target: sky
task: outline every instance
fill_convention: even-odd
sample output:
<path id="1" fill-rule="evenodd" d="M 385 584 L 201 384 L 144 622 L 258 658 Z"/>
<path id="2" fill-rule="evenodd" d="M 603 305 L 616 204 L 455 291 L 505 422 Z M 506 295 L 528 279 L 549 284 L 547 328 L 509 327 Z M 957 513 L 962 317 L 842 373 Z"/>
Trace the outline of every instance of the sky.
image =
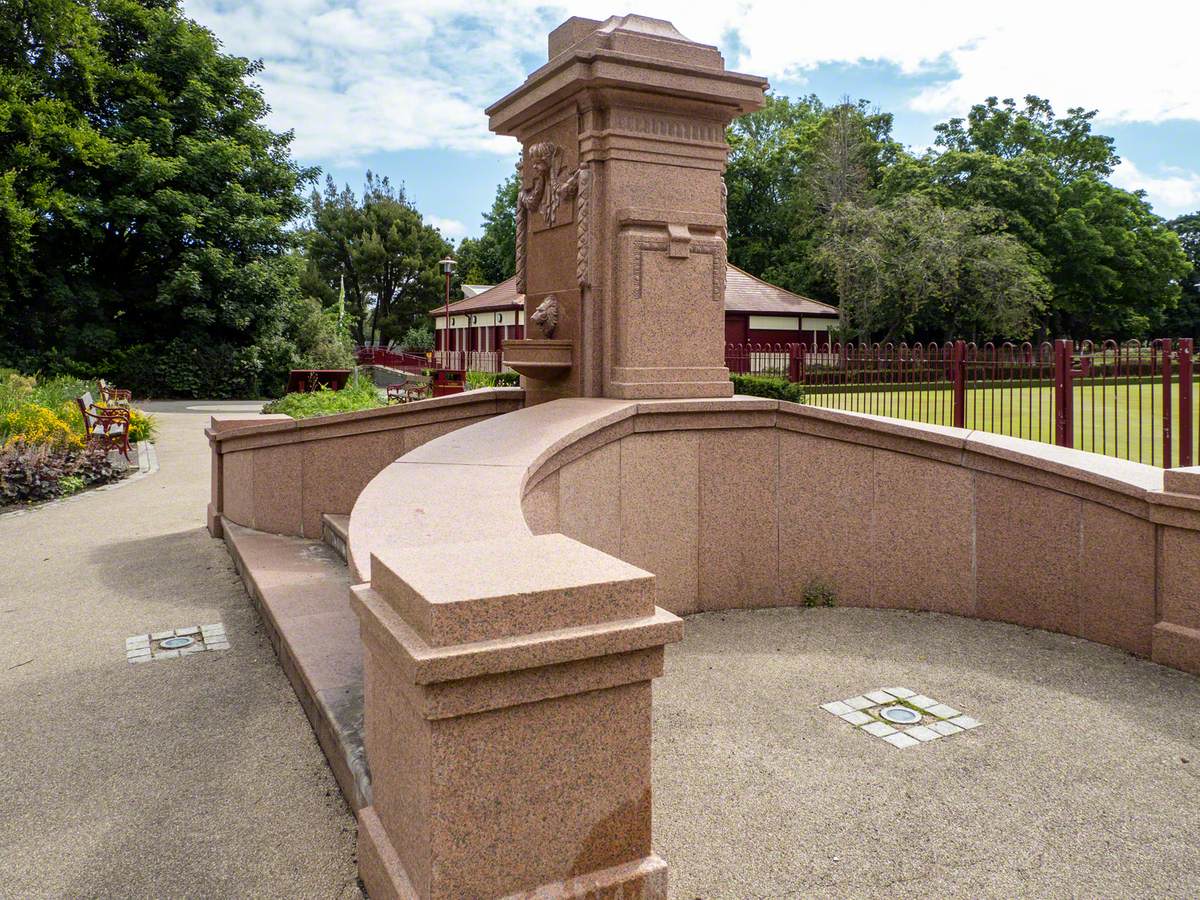
<path id="1" fill-rule="evenodd" d="M 1113 136 L 1122 161 L 1110 180 L 1122 188 L 1145 191 L 1156 212 L 1168 218 L 1200 209 L 1200 81 L 1194 66 L 1200 11 L 1197 0 L 1143 0 L 1137 4 L 1030 0 L 819 3 L 802 0 L 643 0 L 632 8 L 597 2 L 541 3 L 507 0 L 183 0 L 187 14 L 214 32 L 227 52 L 264 61 L 258 80 L 272 109 L 267 121 L 274 130 L 294 130 L 293 155 L 359 192 L 368 168 L 404 186 L 411 201 L 449 240 L 478 235 L 498 183 L 514 171 L 516 140 L 489 134 L 483 109 L 516 87 L 546 59 L 546 34 L 572 14 L 598 19 L 631 11 L 669 20 L 688 38 L 720 47 L 728 69 L 766 76 L 778 95 L 816 94 L 828 102 L 864 98 L 895 116 L 894 137 L 918 152 L 932 144 L 934 124 L 964 113 L 989 96 L 1020 98 L 1032 92 L 1051 101 L 1060 113 L 1077 106 L 1098 111 L 1093 130 Z"/>

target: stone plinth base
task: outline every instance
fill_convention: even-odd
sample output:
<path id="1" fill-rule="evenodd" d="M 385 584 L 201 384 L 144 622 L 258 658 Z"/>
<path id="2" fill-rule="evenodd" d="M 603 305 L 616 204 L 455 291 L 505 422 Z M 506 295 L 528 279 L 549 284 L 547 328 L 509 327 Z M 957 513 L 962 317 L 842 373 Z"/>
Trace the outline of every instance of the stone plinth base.
<path id="1" fill-rule="evenodd" d="M 1152 658 L 1154 662 L 1200 675 L 1200 629 L 1195 629 L 1160 621 L 1153 628 Z"/>
<path id="2" fill-rule="evenodd" d="M 427 547 L 418 554 L 397 550 L 374 554 L 371 583 L 350 589 L 363 636 L 367 754 L 372 766 L 373 805 L 362 814 L 361 875 L 372 897 L 437 898 L 527 896 L 665 896 L 665 866 L 651 854 L 651 681 L 663 672 L 663 645 L 682 637 L 682 621 L 654 605 L 654 579 L 649 573 L 559 534 Z"/>
<path id="3" fill-rule="evenodd" d="M 606 393 L 614 398 L 635 400 L 654 399 L 702 399 L 733 397 L 734 389 L 726 367 L 653 369 L 620 367 L 614 370 L 613 377 Z"/>
<path id="4" fill-rule="evenodd" d="M 620 900 L 666 900 L 668 889 L 668 870 L 665 861 L 652 852 L 641 859 L 547 884 L 509 896 L 530 900 Z M 360 874 L 370 893 L 372 900 L 418 900 L 421 896 L 415 890 L 373 807 L 366 807 L 358 811 L 358 861 Z"/>

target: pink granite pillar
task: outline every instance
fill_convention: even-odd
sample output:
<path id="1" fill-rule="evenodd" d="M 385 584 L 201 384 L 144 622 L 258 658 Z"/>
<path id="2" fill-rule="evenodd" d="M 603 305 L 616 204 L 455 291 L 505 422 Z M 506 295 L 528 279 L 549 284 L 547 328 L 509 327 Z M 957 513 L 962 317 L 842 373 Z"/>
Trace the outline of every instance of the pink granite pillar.
<path id="1" fill-rule="evenodd" d="M 492 131 L 518 137 L 523 147 L 517 229 L 517 287 L 526 297 L 526 340 L 505 342 L 504 362 L 522 374 L 528 404 L 565 396 L 602 396 L 635 399 L 731 396 L 732 388 L 724 362 L 724 299 L 726 264 L 725 190 L 722 178 L 727 156 L 725 128 L 734 117 L 763 106 L 765 79 L 727 71 L 717 48 L 688 40 L 667 21 L 629 14 L 600 21 L 573 17 L 549 35 L 548 63 L 530 75 L 522 86 L 488 109 Z"/>
<path id="2" fill-rule="evenodd" d="M 353 588 L 353 604 L 363 623 L 367 752 L 372 772 L 373 803 L 359 812 L 359 870 L 372 898 L 498 898 L 540 888 L 549 897 L 666 897 L 666 865 L 651 849 L 651 680 L 662 673 L 664 643 L 681 638 L 682 621 L 654 605 L 653 575 L 558 534 L 378 553 L 372 557 L 372 584 Z"/>

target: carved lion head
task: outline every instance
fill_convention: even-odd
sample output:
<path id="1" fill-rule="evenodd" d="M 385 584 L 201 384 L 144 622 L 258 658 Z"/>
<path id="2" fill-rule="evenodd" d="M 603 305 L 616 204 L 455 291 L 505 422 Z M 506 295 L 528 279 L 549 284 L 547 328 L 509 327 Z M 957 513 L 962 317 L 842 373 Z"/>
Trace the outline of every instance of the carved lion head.
<path id="1" fill-rule="evenodd" d="M 554 295 L 548 295 L 531 316 L 531 321 L 538 326 L 545 338 L 552 338 L 557 328 L 559 316 L 559 305 L 557 299 Z"/>

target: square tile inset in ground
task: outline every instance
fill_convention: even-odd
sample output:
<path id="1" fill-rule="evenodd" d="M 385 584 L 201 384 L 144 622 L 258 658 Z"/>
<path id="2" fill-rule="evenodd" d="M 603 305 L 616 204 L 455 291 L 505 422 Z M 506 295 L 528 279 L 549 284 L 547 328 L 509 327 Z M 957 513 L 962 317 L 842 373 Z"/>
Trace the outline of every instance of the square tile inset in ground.
<path id="1" fill-rule="evenodd" d="M 125 643 L 126 660 L 131 664 L 153 660 L 172 659 L 193 655 L 199 652 L 225 650 L 231 648 L 223 623 L 205 625 L 190 625 L 167 631 L 151 632 L 127 637 Z"/>
<path id="2" fill-rule="evenodd" d="M 840 718 L 855 728 L 899 748 L 904 748 L 937 741 L 979 727 L 982 723 L 951 706 L 926 695 L 901 687 L 890 687 L 867 692 L 847 699 L 830 701 L 820 705 L 822 709 Z"/>

